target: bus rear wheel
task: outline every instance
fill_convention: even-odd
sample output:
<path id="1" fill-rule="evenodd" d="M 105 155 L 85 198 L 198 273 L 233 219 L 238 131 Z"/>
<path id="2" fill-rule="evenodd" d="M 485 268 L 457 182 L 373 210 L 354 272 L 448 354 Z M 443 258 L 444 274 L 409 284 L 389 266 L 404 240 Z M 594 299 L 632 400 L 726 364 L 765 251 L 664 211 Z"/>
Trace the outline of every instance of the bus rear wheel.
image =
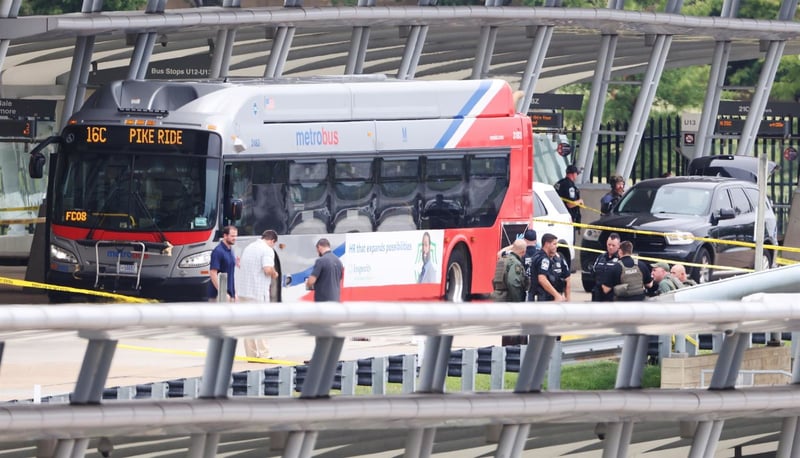
<path id="1" fill-rule="evenodd" d="M 448 261 L 447 266 L 445 293 L 445 299 L 450 302 L 463 302 L 469 300 L 471 283 L 471 270 L 468 256 L 464 247 L 456 247 L 452 252 Z"/>

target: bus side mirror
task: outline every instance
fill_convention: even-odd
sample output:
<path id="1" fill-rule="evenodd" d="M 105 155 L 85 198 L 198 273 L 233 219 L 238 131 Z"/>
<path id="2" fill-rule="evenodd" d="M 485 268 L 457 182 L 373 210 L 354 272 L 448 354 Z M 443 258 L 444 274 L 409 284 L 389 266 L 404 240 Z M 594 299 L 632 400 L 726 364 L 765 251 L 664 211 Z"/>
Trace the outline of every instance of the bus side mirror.
<path id="1" fill-rule="evenodd" d="M 230 221 L 236 221 L 241 219 L 243 211 L 243 201 L 240 199 L 231 199 L 225 207 L 225 218 Z"/>
<path id="2" fill-rule="evenodd" d="M 39 179 L 43 177 L 44 171 L 44 167 L 46 160 L 43 154 L 39 152 L 31 153 L 29 161 L 28 168 L 30 177 L 34 179 Z"/>
<path id="3" fill-rule="evenodd" d="M 51 136 L 46 139 L 35 147 L 30 153 L 30 156 L 28 168 L 30 177 L 34 179 L 39 179 L 43 177 L 44 171 L 44 166 L 46 162 L 46 159 L 42 151 L 53 143 L 60 144 L 63 139 L 59 136 Z"/>

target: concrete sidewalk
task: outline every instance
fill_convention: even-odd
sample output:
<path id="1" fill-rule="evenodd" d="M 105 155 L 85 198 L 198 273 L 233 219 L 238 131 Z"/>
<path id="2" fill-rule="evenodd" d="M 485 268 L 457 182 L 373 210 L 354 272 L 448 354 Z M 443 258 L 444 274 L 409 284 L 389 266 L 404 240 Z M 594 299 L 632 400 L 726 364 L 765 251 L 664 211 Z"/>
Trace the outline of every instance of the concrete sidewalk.
<path id="1" fill-rule="evenodd" d="M 6 343 L 0 368 L 0 401 L 33 398 L 37 392 L 42 396 L 67 394 L 72 391 L 80 369 L 87 341 L 72 335 L 58 334 L 50 341 L 30 340 L 13 340 Z M 107 387 L 126 386 L 183 378 L 198 377 L 202 375 L 207 347 L 207 339 L 198 337 L 189 339 L 129 340 L 119 341 L 106 385 Z M 375 337 L 367 341 L 345 340 L 341 360 L 353 360 L 371 357 L 418 353 L 418 344 L 408 337 Z M 314 339 L 310 337 L 282 337 L 268 340 L 272 358 L 288 363 L 302 364 L 310 359 L 314 348 Z M 467 348 L 500 345 L 500 337 L 490 336 L 454 338 L 454 348 Z M 277 364 L 252 363 L 236 360 L 233 372 L 272 367 Z M 241 339 L 237 347 L 237 356 L 245 356 Z"/>

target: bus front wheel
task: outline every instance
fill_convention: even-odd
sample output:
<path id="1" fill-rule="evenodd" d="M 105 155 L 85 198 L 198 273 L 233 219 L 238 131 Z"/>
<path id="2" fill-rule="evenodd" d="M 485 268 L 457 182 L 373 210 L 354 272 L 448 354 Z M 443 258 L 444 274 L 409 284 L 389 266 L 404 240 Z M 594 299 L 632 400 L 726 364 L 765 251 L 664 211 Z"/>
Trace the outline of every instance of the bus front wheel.
<path id="1" fill-rule="evenodd" d="M 471 278 L 471 270 L 468 256 L 464 247 L 457 247 L 452 252 L 448 261 L 447 266 L 445 297 L 446 300 L 452 302 L 463 302 L 468 300 L 470 296 Z"/>

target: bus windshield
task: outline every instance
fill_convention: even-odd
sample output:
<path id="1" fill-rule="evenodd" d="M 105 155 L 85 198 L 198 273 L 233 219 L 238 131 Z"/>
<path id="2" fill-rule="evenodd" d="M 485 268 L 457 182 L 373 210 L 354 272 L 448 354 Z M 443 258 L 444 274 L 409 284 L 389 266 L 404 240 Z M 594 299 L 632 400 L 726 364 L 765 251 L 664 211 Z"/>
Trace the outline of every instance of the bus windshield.
<path id="1" fill-rule="evenodd" d="M 196 155 L 159 155 L 146 152 L 127 151 L 125 155 L 111 150 L 80 151 L 66 146 L 59 154 L 59 161 L 54 182 L 52 221 L 56 224 L 115 231 L 177 231 L 208 230 L 214 226 L 217 212 L 217 186 L 219 174 L 219 159 Z"/>

